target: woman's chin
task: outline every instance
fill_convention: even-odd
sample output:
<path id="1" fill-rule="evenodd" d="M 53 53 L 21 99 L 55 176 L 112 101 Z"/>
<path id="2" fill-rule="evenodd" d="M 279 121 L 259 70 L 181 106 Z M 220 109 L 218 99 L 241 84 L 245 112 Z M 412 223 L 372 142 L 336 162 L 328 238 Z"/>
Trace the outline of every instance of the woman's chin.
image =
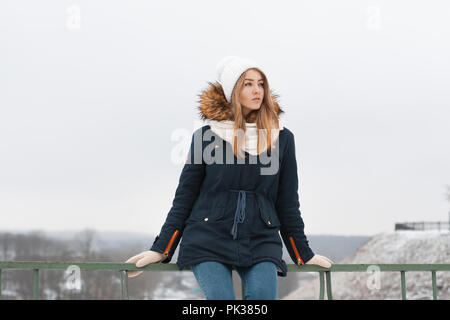
<path id="1" fill-rule="evenodd" d="M 250 106 L 250 108 L 248 108 L 250 111 L 259 110 L 261 106 L 261 103 L 259 102 L 253 102 Z"/>

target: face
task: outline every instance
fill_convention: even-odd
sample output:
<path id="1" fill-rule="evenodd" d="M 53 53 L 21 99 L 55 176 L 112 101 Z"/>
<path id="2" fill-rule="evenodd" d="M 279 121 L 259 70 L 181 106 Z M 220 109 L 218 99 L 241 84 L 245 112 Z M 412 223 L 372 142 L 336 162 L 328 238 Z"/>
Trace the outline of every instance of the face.
<path id="1" fill-rule="evenodd" d="M 243 110 L 244 115 L 246 115 L 250 112 L 254 110 L 258 110 L 262 103 L 264 96 L 264 84 L 263 79 L 261 75 L 258 71 L 252 70 L 248 70 L 245 74 L 244 79 L 244 83 L 242 89 L 240 93 L 240 100 Z"/>

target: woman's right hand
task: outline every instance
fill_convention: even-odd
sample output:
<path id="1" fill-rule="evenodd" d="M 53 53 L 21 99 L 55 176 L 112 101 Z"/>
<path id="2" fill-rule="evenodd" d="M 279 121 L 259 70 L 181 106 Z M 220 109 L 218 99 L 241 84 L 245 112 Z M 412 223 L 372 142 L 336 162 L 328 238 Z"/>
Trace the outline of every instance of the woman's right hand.
<path id="1" fill-rule="evenodd" d="M 144 251 L 130 258 L 125 262 L 128 263 L 135 263 L 136 267 L 140 268 L 152 263 L 155 263 L 160 262 L 167 258 L 168 257 L 158 252 L 153 251 L 149 250 L 150 251 Z M 144 271 L 138 271 L 134 270 L 136 271 L 128 271 L 128 277 L 135 277 L 141 274 Z"/>
<path id="2" fill-rule="evenodd" d="M 330 268 L 331 266 L 334 262 L 328 258 L 324 256 L 316 254 L 305 264 L 312 264 L 321 266 L 325 268 Z"/>

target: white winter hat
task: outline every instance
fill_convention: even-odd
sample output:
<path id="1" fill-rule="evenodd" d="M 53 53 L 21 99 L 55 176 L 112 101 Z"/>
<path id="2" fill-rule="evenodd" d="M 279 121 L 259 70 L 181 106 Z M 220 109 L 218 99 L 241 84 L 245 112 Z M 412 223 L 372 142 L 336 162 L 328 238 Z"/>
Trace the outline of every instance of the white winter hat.
<path id="1" fill-rule="evenodd" d="M 217 74 L 217 78 L 223 89 L 226 98 L 229 103 L 231 103 L 231 95 L 235 85 L 240 76 L 247 70 L 254 67 L 258 68 L 262 70 L 259 64 L 249 59 L 239 57 L 235 56 L 227 56 L 220 61 L 217 65 L 216 70 Z"/>

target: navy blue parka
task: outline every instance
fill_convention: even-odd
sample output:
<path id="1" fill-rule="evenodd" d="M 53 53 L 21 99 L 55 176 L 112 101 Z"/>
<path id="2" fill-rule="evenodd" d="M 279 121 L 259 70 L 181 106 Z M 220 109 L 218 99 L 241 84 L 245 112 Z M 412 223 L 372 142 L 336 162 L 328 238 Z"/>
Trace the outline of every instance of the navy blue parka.
<path id="1" fill-rule="evenodd" d="M 216 261 L 235 266 L 249 266 L 262 261 L 272 261 L 277 265 L 278 276 L 287 276 L 287 267 L 282 255 L 283 241 L 292 260 L 298 265 L 304 264 L 314 256 L 304 232 L 304 225 L 299 206 L 297 165 L 294 134 L 286 127 L 279 131 L 278 139 L 273 150 L 254 155 L 245 152 L 245 159 L 239 159 L 234 156 L 231 144 L 212 131 L 210 125 L 204 125 L 193 133 L 189 153 L 181 173 L 172 206 L 163 225 L 150 250 L 168 255 L 163 263 L 170 262 L 176 247 L 180 244 L 177 264 L 180 270 L 188 266 L 205 261 Z M 212 84 L 203 94 L 200 108 L 203 118 L 218 119 L 210 116 L 218 112 L 217 101 L 224 101 L 219 84 Z M 272 98 L 280 114 L 282 112 L 273 95 Z"/>

